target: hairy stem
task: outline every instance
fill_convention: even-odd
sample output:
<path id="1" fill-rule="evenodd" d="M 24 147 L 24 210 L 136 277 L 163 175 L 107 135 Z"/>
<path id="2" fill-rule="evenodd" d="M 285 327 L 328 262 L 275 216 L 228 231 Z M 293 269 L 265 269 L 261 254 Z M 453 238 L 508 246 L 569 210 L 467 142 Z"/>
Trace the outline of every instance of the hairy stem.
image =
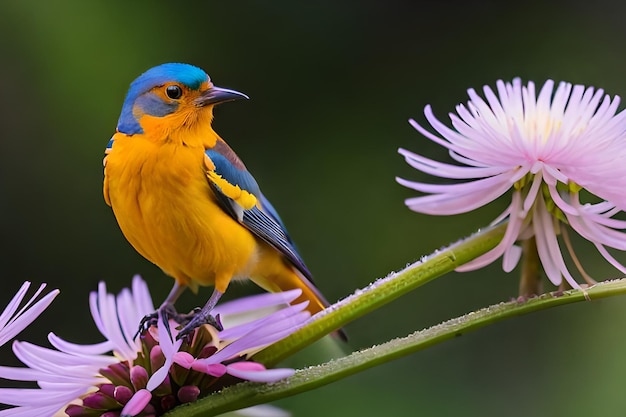
<path id="1" fill-rule="evenodd" d="M 405 337 L 397 339 L 353 353 L 345 357 L 316 366 L 297 371 L 295 375 L 278 383 L 266 384 L 246 382 L 235 385 L 190 404 L 180 406 L 166 415 L 170 417 L 206 417 L 279 399 L 319 387 L 362 371 L 421 350 L 485 326 L 518 316 L 566 304 L 587 300 L 592 300 L 626 293 L 626 279 L 600 283 L 586 289 L 586 291 L 576 290 L 546 294 L 522 302 L 514 301 L 495 305 L 458 317 L 424 330 L 413 333 Z"/>

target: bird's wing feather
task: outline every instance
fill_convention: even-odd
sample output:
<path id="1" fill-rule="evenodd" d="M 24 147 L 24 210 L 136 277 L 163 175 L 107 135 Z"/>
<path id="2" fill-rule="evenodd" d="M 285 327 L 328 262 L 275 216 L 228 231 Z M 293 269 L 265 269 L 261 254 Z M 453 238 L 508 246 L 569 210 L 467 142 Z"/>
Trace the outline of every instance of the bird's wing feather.
<path id="1" fill-rule="evenodd" d="M 295 247 L 275 209 L 261 192 L 255 179 L 245 168 L 230 148 L 224 145 L 210 149 L 205 152 L 214 171 L 209 169 L 207 173 L 209 183 L 214 191 L 218 202 L 223 209 L 258 237 L 272 246 L 285 256 L 307 279 L 311 280 L 311 274 Z"/>

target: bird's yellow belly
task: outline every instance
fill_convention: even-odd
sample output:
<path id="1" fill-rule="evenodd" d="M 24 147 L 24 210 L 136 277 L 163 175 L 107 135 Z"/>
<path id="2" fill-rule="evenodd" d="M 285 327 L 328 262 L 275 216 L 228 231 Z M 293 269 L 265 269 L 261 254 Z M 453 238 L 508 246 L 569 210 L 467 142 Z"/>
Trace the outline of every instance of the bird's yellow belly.
<path id="1" fill-rule="evenodd" d="M 230 279 L 247 277 L 256 262 L 257 244 L 253 235 L 218 206 L 206 179 L 203 162 L 204 154 L 202 150 L 173 145 L 156 145 L 150 142 L 131 144 L 117 139 L 114 147 L 107 159 L 105 174 L 110 202 L 122 232 L 137 251 L 183 285 L 215 285 L 218 290 L 224 291 Z"/>

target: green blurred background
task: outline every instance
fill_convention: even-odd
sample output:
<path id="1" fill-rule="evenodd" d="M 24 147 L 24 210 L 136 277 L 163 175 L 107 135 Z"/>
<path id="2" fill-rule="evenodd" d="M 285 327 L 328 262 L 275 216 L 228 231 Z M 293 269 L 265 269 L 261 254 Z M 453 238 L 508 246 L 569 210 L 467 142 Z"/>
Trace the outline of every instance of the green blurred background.
<path id="1" fill-rule="evenodd" d="M 378 1 L 259 2 L 163 1 L 58 1 L 4 0 L 0 5 L 0 77 L 3 94 L 0 104 L 0 228 L 4 304 L 24 280 L 44 281 L 63 291 L 46 315 L 20 337 L 45 344 L 45 334 L 51 330 L 72 341 L 90 344 L 101 340 L 88 313 L 87 296 L 103 279 L 114 292 L 129 284 L 133 274 L 140 273 L 149 283 L 157 304 L 161 302 L 173 282 L 136 253 L 125 240 L 101 194 L 103 149 L 114 130 L 127 86 L 141 72 L 162 62 L 183 61 L 205 68 L 217 85 L 245 92 L 252 100 L 227 104 L 216 109 L 216 129 L 241 156 L 281 214 L 323 292 L 333 301 L 489 223 L 507 204 L 503 200 L 469 215 L 436 218 L 409 212 L 402 200 L 415 194 L 395 183 L 394 176 L 427 180 L 405 165 L 396 148 L 405 147 L 445 161 L 446 153 L 415 132 L 406 122 L 411 116 L 423 122 L 422 108 L 429 102 L 443 121 L 457 103 L 466 102 L 466 89 L 517 76 L 542 84 L 547 78 L 603 87 L 610 95 L 626 93 L 625 6 L 622 2 Z M 622 416 L 626 414 L 626 374 L 623 297 L 559 308 L 498 324 L 336 383 L 277 403 L 297 416 L 454 416 Z M 352 349 L 370 346 L 516 295 L 518 271 L 507 275 L 496 264 L 474 273 L 449 274 L 346 327 Z M 586 265 L 600 279 L 619 275 L 590 255 Z M 211 291 L 205 288 L 197 298 L 188 293 L 181 301 L 181 310 L 202 304 Z M 228 298 L 258 291 L 253 285 L 231 285 Z M 2 364 L 15 364 L 8 345 L 2 348 Z M 300 363 L 315 360 L 302 356 Z"/>

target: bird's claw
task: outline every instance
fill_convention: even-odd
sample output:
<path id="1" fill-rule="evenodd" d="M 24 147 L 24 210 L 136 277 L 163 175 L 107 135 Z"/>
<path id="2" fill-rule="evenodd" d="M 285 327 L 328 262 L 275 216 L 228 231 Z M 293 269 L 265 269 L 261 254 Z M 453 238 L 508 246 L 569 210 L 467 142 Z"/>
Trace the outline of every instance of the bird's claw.
<path id="1" fill-rule="evenodd" d="M 138 329 L 133 338 L 134 340 L 143 332 L 152 326 L 157 326 L 158 322 L 158 319 L 160 312 L 163 316 L 163 321 L 169 332 L 169 319 L 172 319 L 180 325 L 186 325 L 201 312 L 201 309 L 197 307 L 188 313 L 178 313 L 172 304 L 167 303 L 163 305 L 155 312 L 145 315 L 140 322 Z"/>
<path id="2" fill-rule="evenodd" d="M 215 316 L 205 312 L 201 309 L 194 309 L 193 316 L 179 331 L 176 337 L 177 340 L 187 337 L 197 328 L 205 324 L 208 324 L 220 331 L 224 330 L 220 320 L 219 315 Z"/>
<path id="3" fill-rule="evenodd" d="M 146 315 L 145 315 L 141 320 L 137 330 L 132 339 L 135 340 L 141 333 L 145 332 L 149 328 L 156 325 L 158 321 L 158 310 L 154 312 Z"/>

